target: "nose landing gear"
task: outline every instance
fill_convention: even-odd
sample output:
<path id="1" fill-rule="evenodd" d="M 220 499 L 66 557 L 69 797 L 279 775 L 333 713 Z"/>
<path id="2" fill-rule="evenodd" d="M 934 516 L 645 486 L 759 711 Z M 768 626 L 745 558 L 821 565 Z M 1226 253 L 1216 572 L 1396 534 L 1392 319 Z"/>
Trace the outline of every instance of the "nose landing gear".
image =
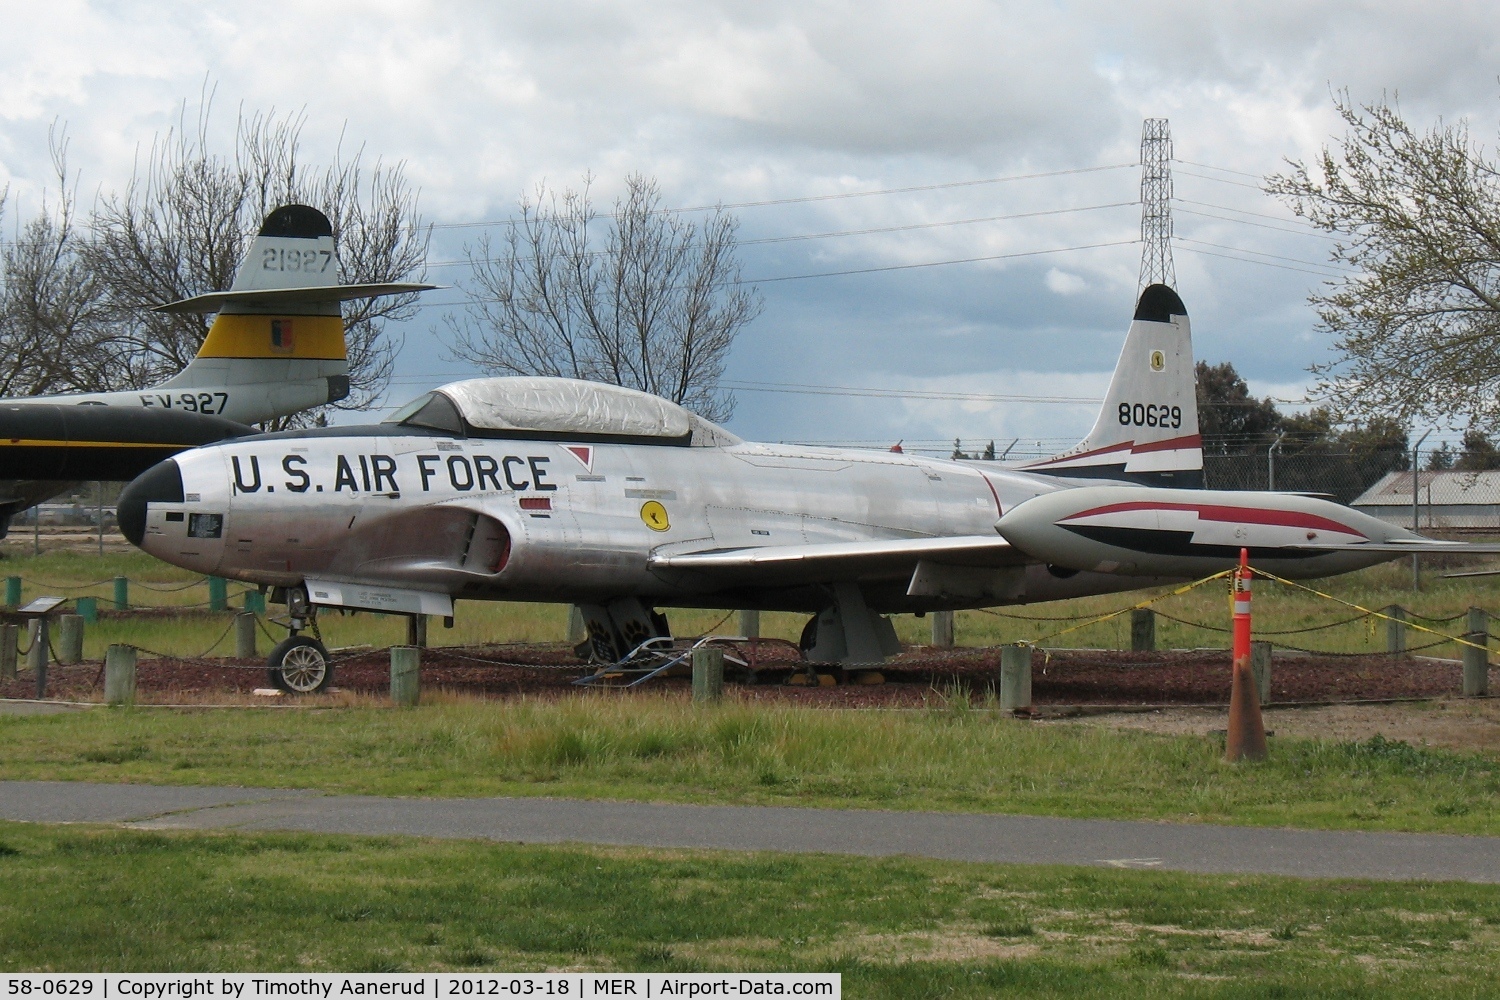
<path id="1" fill-rule="evenodd" d="M 322 692 L 328 688 L 334 678 L 328 650 L 321 640 L 316 620 L 316 609 L 309 601 L 305 587 L 288 588 L 281 596 L 288 608 L 289 637 L 274 647 L 267 660 L 269 680 L 277 689 L 294 694 L 306 694 Z M 304 628 L 310 629 L 311 635 L 300 634 Z M 273 601 L 279 595 L 273 593 Z"/>

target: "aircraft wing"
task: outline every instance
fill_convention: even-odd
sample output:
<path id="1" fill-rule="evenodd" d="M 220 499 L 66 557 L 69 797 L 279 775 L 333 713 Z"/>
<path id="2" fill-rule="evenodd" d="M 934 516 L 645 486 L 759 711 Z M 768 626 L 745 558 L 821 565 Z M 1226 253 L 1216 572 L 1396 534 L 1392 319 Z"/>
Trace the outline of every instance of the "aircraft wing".
<path id="1" fill-rule="evenodd" d="M 895 539 L 722 549 L 651 555 L 650 566 L 657 570 L 693 571 L 745 584 L 756 584 L 789 581 L 812 583 L 860 579 L 894 579 L 910 577 L 920 562 L 984 569 L 997 569 L 1024 565 L 1034 561 L 998 535 Z"/>
<path id="2" fill-rule="evenodd" d="M 223 291 L 205 294 L 155 307 L 153 311 L 165 313 L 209 313 L 218 311 L 227 304 L 270 306 L 344 301 L 350 299 L 413 293 L 441 287 L 432 284 L 401 282 L 375 283 Z"/>

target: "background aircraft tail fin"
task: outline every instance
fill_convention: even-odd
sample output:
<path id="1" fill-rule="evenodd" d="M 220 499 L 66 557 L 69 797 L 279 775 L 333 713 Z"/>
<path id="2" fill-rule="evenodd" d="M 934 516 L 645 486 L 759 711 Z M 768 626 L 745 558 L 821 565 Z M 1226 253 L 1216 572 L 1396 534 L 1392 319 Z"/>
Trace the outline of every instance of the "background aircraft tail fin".
<path id="1" fill-rule="evenodd" d="M 414 283 L 340 284 L 337 252 L 330 222 L 322 212 L 304 205 L 286 205 L 273 210 L 265 219 L 228 292 L 215 292 L 158 307 L 161 312 L 218 312 L 195 358 L 184 370 L 158 388 L 165 390 L 230 390 L 222 414 L 243 422 L 268 420 L 345 398 L 349 391 L 347 351 L 340 302 L 350 299 L 415 292 L 436 286 Z"/>
<path id="2" fill-rule="evenodd" d="M 1156 486 L 1202 487 L 1202 446 L 1196 406 L 1195 376 L 1189 319 L 1180 297 L 1165 284 L 1152 284 L 1141 295 L 1102 408 L 1092 430 L 1078 445 L 1053 457 L 1020 465 L 1023 470 L 1074 478 L 1092 478 L 1142 482 Z"/>

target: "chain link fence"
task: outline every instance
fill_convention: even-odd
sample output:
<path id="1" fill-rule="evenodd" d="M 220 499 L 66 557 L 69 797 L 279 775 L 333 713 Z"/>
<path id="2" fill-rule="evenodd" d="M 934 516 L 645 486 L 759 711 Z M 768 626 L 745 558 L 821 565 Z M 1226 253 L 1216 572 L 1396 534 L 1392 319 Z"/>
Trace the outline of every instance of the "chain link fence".
<path id="1" fill-rule="evenodd" d="M 1359 452 L 1306 452 L 1270 455 L 1263 450 L 1258 454 L 1204 455 L 1205 486 L 1211 489 L 1238 490 L 1274 490 L 1326 494 L 1345 504 L 1351 503 L 1389 471 L 1408 468 L 1409 457 L 1405 451 L 1387 450 Z"/>

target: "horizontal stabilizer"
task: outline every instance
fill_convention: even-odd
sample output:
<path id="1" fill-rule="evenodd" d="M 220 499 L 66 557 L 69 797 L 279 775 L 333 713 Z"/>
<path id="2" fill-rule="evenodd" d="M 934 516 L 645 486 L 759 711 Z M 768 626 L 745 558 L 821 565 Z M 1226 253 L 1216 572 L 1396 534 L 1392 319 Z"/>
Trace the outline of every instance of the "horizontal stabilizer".
<path id="1" fill-rule="evenodd" d="M 264 309 L 332 303 L 361 298 L 414 293 L 443 287 L 430 284 L 406 282 L 313 286 L 214 292 L 155 307 L 154 311 L 165 313 L 208 313 L 220 311 L 227 305 L 243 306 Z"/>
<path id="2" fill-rule="evenodd" d="M 1422 555 L 1426 554 L 1471 555 L 1500 554 L 1500 543 L 1473 543 L 1422 538 L 1381 542 L 1316 543 L 1296 543 L 1292 548 L 1334 552 L 1375 552 L 1402 555 Z"/>

